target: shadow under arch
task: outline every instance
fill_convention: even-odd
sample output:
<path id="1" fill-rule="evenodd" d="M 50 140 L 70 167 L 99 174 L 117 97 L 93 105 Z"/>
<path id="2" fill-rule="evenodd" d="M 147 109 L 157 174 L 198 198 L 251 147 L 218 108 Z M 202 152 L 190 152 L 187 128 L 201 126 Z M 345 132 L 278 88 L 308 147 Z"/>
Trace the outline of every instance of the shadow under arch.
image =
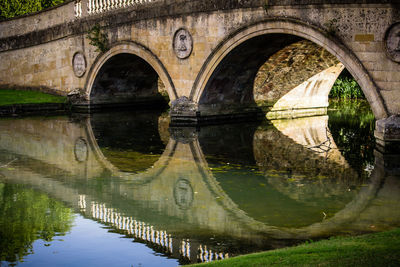
<path id="1" fill-rule="evenodd" d="M 170 100 L 172 101 L 177 98 L 177 94 L 173 83 L 171 78 L 166 69 L 162 63 L 154 53 L 144 46 L 136 42 L 132 42 L 124 41 L 115 44 L 106 52 L 98 56 L 91 67 L 85 84 L 85 88 L 86 99 L 90 102 L 91 100 L 92 90 L 95 84 L 97 78 L 103 66 L 105 66 L 108 61 L 114 57 L 119 55 L 126 54 L 132 55 L 137 57 L 149 65 L 156 72 L 160 79 L 163 83 L 168 94 Z"/>
<path id="2" fill-rule="evenodd" d="M 360 85 L 370 105 L 376 119 L 386 118 L 388 113 L 382 98 L 378 90 L 376 85 L 360 61 L 349 48 L 348 48 L 337 39 L 331 36 L 327 33 L 316 27 L 294 19 L 281 18 L 270 19 L 246 26 L 236 31 L 219 44 L 206 60 L 199 73 L 192 88 L 189 99 L 196 103 L 200 103 L 202 96 L 207 89 L 208 84 L 224 59 L 228 57 L 228 54 L 238 47 L 246 42 L 259 37 L 269 35 L 283 35 L 306 39 L 315 43 L 325 49 L 338 59 L 348 70 Z"/>

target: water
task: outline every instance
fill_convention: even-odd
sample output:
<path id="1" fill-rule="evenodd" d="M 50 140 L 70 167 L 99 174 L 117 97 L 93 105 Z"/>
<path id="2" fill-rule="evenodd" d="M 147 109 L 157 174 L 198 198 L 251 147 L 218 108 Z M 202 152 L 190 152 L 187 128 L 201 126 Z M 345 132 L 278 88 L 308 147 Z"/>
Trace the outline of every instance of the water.
<path id="1" fill-rule="evenodd" d="M 100 266 L 167 266 L 215 260 L 252 252 L 278 248 L 337 235 L 351 235 L 391 229 L 400 226 L 400 180 L 398 170 L 399 155 L 385 155 L 375 148 L 373 115 L 358 102 L 354 104 L 334 104 L 328 115 L 290 120 L 278 120 L 247 124 L 233 124 L 195 128 L 168 128 L 168 114 L 157 112 L 100 113 L 85 116 L 8 118 L 0 120 L 0 259 L 2 265 L 53 266 L 95 265 Z"/>

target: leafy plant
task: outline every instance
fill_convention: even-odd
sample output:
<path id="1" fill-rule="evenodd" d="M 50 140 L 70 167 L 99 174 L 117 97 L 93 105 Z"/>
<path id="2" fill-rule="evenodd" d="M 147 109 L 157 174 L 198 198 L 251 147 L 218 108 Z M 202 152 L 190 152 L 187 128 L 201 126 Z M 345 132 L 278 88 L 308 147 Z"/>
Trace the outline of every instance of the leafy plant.
<path id="1" fill-rule="evenodd" d="M 101 28 L 99 24 L 97 24 L 91 28 L 88 32 L 87 37 L 90 41 L 90 45 L 94 46 L 98 49 L 95 50 L 98 52 L 105 52 L 109 49 L 108 42 L 108 38 L 106 34 L 102 32 Z"/>
<path id="2" fill-rule="evenodd" d="M 329 97 L 332 98 L 353 99 L 364 99 L 365 97 L 359 85 L 355 80 L 348 72 L 346 69 L 338 78 L 335 82 L 330 92 Z"/>
<path id="3" fill-rule="evenodd" d="M 60 4 L 64 2 L 66 0 L 41 0 L 42 7 L 43 9 L 55 6 Z"/>
<path id="4" fill-rule="evenodd" d="M 41 2 L 36 0 L 2 0 L 4 1 L 0 1 L 0 7 L 1 17 L 4 18 L 9 18 L 29 13 L 36 12 L 42 9 Z"/>
<path id="5" fill-rule="evenodd" d="M 5 19 L 14 17 L 27 14 L 36 12 L 41 10 L 47 8 L 60 4 L 64 2 L 64 0 L 0 0 L 0 19 Z"/>

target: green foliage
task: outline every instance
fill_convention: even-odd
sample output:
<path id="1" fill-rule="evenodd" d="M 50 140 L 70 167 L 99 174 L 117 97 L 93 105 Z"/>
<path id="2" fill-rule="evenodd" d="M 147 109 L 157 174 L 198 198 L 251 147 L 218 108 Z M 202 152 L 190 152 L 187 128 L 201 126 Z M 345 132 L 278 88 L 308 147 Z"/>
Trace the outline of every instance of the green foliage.
<path id="1" fill-rule="evenodd" d="M 41 0 L 42 8 L 44 9 L 52 7 L 60 4 L 64 2 L 66 0 Z"/>
<path id="2" fill-rule="evenodd" d="M 98 52 L 105 52 L 109 49 L 108 44 L 108 39 L 107 35 L 102 32 L 99 24 L 97 24 L 91 28 L 88 32 L 87 37 L 90 41 L 90 45 L 94 46 L 98 49 L 95 50 Z"/>
<path id="3" fill-rule="evenodd" d="M 52 95 L 40 92 L 35 91 L 31 91 L 13 90 L 0 89 L 0 106 L 18 104 L 26 104 L 49 103 L 62 103 L 66 102 L 66 97 Z"/>
<path id="4" fill-rule="evenodd" d="M 22 15 L 39 11 L 42 9 L 41 2 L 37 0 L 3 0 L 0 2 L 0 6 L 1 18 L 10 18 Z"/>
<path id="5" fill-rule="evenodd" d="M 73 215 L 71 209 L 67 208 L 61 203 L 50 198 L 46 195 L 24 187 L 20 185 L 8 184 L 0 184 L 0 261 L 16 262 L 22 260 L 23 257 L 31 253 L 32 248 L 32 244 L 35 240 L 40 239 L 47 241 L 51 241 L 53 237 L 65 233 L 70 230 L 73 220 Z"/>
<path id="6" fill-rule="evenodd" d="M 36 12 L 46 8 L 48 8 L 62 3 L 66 0 L 0 0 L 0 20 L 14 17 L 27 14 Z"/>
<path id="7" fill-rule="evenodd" d="M 359 85 L 355 80 L 348 72 L 346 69 L 338 78 L 335 82 L 330 92 L 329 97 L 332 98 L 353 99 L 364 99 L 365 97 Z"/>
<path id="8" fill-rule="evenodd" d="M 392 231 L 377 233 L 355 237 L 341 237 L 305 244 L 295 247 L 280 249 L 264 252 L 251 254 L 213 262 L 206 264 L 200 264 L 197 266 L 295 266 L 398 266 L 400 259 L 400 255 L 399 251 L 400 245 L 400 228 Z"/>

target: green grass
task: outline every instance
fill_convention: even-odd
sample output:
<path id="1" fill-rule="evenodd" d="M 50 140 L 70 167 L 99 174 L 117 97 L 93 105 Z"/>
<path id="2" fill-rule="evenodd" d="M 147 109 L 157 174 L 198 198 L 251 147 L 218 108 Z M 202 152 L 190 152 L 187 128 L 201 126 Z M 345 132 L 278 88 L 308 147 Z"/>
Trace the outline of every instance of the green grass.
<path id="1" fill-rule="evenodd" d="M 198 264 L 201 266 L 269 266 L 273 265 L 280 266 L 373 266 L 400 266 L 400 229 L 390 231 L 365 235 L 354 237 L 337 237 L 326 240 L 305 244 L 293 247 L 246 255 L 205 264 Z"/>
<path id="2" fill-rule="evenodd" d="M 66 97 L 52 95 L 40 92 L 34 91 L 11 90 L 7 89 L 0 89 L 0 106 L 10 105 L 17 104 L 26 104 L 59 103 L 66 103 Z"/>

